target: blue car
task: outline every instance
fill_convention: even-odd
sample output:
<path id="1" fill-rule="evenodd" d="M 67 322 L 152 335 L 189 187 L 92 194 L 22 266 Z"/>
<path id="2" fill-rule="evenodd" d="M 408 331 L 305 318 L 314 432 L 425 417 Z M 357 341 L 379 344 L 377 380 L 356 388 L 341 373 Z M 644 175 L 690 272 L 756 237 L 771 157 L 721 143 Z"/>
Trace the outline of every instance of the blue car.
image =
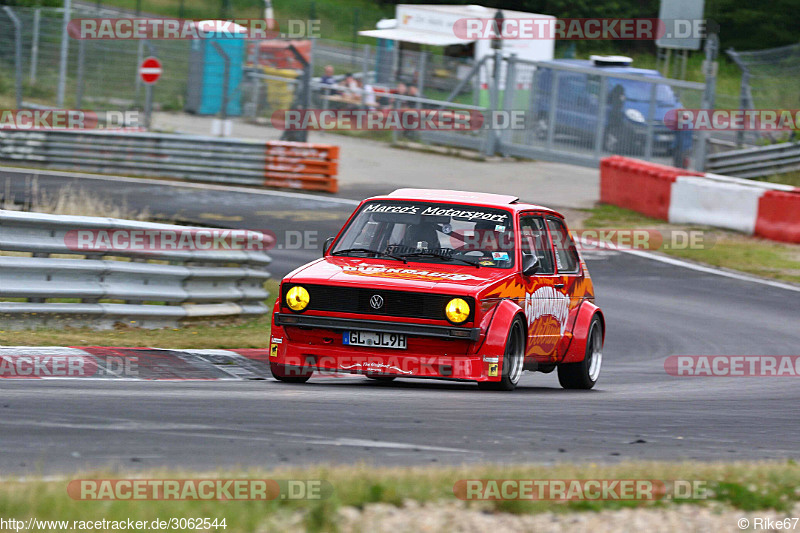
<path id="1" fill-rule="evenodd" d="M 607 81 L 607 93 L 602 100 L 607 106 L 606 118 L 603 128 L 603 149 L 608 152 L 623 154 L 644 154 L 647 131 L 646 117 L 649 111 L 652 83 L 645 81 L 632 80 L 609 77 Z M 556 107 L 554 134 L 561 138 L 566 137 L 590 146 L 594 143 L 601 100 L 599 93 L 601 76 L 578 72 L 560 71 Z M 663 119 L 668 111 L 683 108 L 682 104 L 669 85 L 657 84 L 653 131 L 653 154 L 673 155 L 677 151 L 685 155 L 691 148 L 691 132 L 677 132 L 666 127 Z M 631 67 L 628 58 L 602 58 L 594 56 L 592 60 L 557 60 L 546 62 L 550 64 L 596 69 L 608 73 L 619 73 L 632 74 L 654 79 L 664 79 L 658 71 Z M 540 139 L 546 138 L 549 127 L 550 96 L 555 70 L 542 65 L 537 73 L 536 83 L 539 96 L 536 100 L 534 129 Z"/>

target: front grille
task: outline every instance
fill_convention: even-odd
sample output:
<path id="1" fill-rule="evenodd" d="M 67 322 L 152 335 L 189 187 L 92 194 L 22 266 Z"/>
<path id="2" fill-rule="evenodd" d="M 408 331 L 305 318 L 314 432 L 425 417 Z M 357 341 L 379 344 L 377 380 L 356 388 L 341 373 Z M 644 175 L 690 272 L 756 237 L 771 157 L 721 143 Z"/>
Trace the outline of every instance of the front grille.
<path id="1" fill-rule="evenodd" d="M 455 296 L 379 289 L 356 288 L 300 284 L 308 290 L 310 297 L 310 302 L 306 310 L 310 310 L 383 316 L 418 318 L 437 320 L 447 320 L 445 313 L 445 306 Z M 383 305 L 378 309 L 374 309 L 369 302 L 375 294 L 383 298 Z M 474 299 L 470 297 L 458 296 L 464 299 L 470 304 L 471 312 L 466 322 L 473 320 L 475 306 Z M 285 302 L 285 294 L 289 289 L 298 284 L 283 284 L 282 302 Z"/>

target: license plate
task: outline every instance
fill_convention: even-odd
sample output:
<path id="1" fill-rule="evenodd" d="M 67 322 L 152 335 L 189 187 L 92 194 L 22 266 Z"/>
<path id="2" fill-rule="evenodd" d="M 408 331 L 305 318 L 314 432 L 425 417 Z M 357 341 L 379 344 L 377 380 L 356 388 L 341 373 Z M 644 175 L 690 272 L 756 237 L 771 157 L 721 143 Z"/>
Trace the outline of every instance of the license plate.
<path id="1" fill-rule="evenodd" d="M 357 346 L 402 349 L 407 349 L 406 336 L 401 334 L 384 333 L 360 331 L 345 331 L 343 334 L 343 345 Z"/>
<path id="2" fill-rule="evenodd" d="M 673 139 L 673 135 L 669 134 L 660 134 L 656 136 L 656 140 L 659 141 L 669 141 Z"/>

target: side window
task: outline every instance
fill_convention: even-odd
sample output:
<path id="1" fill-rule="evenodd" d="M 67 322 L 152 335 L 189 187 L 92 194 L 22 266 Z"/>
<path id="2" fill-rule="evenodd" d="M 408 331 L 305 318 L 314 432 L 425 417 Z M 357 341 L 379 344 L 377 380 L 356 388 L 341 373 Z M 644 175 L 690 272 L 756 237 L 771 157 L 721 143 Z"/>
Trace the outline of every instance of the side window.
<path id="1" fill-rule="evenodd" d="M 540 217 L 523 216 L 520 220 L 521 236 L 521 250 L 524 255 L 534 255 L 538 257 L 541 267 L 538 274 L 554 274 L 552 249 L 550 246 L 547 237 L 544 220 Z"/>
<path id="2" fill-rule="evenodd" d="M 560 220 L 548 218 L 547 223 L 551 236 L 556 256 L 556 262 L 559 273 L 577 273 L 579 269 L 579 262 L 577 252 L 574 244 L 564 225 Z"/>

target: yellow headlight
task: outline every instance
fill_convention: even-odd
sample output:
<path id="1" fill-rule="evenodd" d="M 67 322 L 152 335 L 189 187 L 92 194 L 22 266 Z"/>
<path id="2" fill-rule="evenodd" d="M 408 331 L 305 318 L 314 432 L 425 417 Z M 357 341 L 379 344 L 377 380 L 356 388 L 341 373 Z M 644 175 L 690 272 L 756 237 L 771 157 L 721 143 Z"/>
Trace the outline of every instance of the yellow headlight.
<path id="1" fill-rule="evenodd" d="M 470 306 L 466 301 L 460 298 L 454 298 L 448 302 L 445 310 L 447 318 L 454 323 L 462 323 L 470 316 Z"/>
<path id="2" fill-rule="evenodd" d="M 310 296 L 307 290 L 301 286 L 294 286 L 287 292 L 286 299 L 286 303 L 291 310 L 300 312 L 305 309 L 309 303 L 310 299 Z"/>

